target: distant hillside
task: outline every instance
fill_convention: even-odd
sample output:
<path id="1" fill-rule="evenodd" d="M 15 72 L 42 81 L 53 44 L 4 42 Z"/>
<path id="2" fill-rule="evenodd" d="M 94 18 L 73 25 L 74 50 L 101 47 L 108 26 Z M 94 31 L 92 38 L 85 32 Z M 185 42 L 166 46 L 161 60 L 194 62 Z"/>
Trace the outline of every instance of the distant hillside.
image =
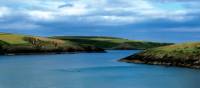
<path id="1" fill-rule="evenodd" d="M 4 33 L 0 33 L 0 54 L 7 54 L 11 53 L 13 54 L 30 53 L 40 53 L 57 52 L 68 52 L 85 51 L 89 52 L 96 51 L 103 51 L 103 49 L 97 48 L 93 46 L 85 47 L 83 47 L 77 44 L 70 41 L 65 40 L 65 41 L 57 39 L 53 39 L 41 37 L 32 36 L 22 35 L 14 34 Z"/>
<path id="2" fill-rule="evenodd" d="M 124 50 L 131 49 L 139 49 L 141 50 L 151 48 L 162 46 L 169 45 L 172 43 L 158 43 L 154 42 L 138 41 L 130 40 L 126 39 L 113 37 L 95 36 L 54 36 L 56 37 L 52 37 L 52 38 L 64 40 L 74 42 L 83 46 L 91 45 L 95 45 L 94 46 L 106 49 L 114 49 L 121 50 L 126 49 Z"/>
<path id="3" fill-rule="evenodd" d="M 186 43 L 173 45 L 160 47 L 146 50 L 140 53 L 136 54 L 130 56 L 120 60 L 120 61 L 129 62 L 138 63 L 155 64 L 165 65 L 180 66 L 196 68 L 200 68 L 200 42 L 195 42 L 197 43 Z"/>

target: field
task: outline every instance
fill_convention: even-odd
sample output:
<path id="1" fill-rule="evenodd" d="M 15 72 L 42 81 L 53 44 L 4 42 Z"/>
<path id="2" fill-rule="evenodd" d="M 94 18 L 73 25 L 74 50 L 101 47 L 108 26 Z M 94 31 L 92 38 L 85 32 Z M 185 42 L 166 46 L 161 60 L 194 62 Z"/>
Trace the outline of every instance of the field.
<path id="1" fill-rule="evenodd" d="M 66 36 L 46 37 L 33 36 L 16 34 L 4 33 L 0 33 L 0 53 L 9 53 L 24 53 L 28 52 L 30 53 L 34 52 L 38 53 L 43 52 L 64 52 L 83 51 L 104 51 L 104 49 L 109 49 L 126 50 L 130 50 L 137 49 L 141 50 L 142 49 L 146 49 L 163 46 L 170 45 L 170 43 L 158 43 L 154 42 L 138 41 L 131 40 L 120 38 L 113 37 L 97 36 Z"/>
<path id="2" fill-rule="evenodd" d="M 25 36 L 23 35 L 12 34 L 4 33 L 0 33 L 0 40 L 10 44 L 29 44 L 29 42 L 28 42 L 23 39 Z"/>
<path id="3" fill-rule="evenodd" d="M 131 40 L 120 38 L 112 37 L 96 36 L 54 36 L 56 37 L 52 37 L 52 38 L 64 40 L 68 40 L 84 46 L 85 44 L 85 46 L 90 45 L 94 45 L 94 46 L 106 49 L 145 49 L 157 47 L 162 46 L 169 45 L 172 43 L 161 43 L 153 42 L 139 41 Z"/>
<path id="4" fill-rule="evenodd" d="M 151 49 L 148 49 L 140 53 L 136 54 L 130 56 L 120 60 L 120 61 L 131 62 L 136 62 L 152 64 L 162 64 L 167 65 L 182 66 L 187 67 L 200 68 L 200 42 L 192 42 L 190 43 L 185 43 L 172 45 L 160 47 L 155 48 Z"/>
<path id="5" fill-rule="evenodd" d="M 0 33 L 0 54 L 9 53 L 33 53 L 50 52 L 68 52 L 85 51 L 89 52 L 96 51 L 103 51 L 103 49 L 98 48 L 91 46 L 87 47 L 83 47 L 78 44 L 75 43 L 70 41 L 65 40 L 65 41 L 57 39 L 53 39 L 42 37 L 35 36 L 31 36 L 15 34 L 4 33 Z"/>

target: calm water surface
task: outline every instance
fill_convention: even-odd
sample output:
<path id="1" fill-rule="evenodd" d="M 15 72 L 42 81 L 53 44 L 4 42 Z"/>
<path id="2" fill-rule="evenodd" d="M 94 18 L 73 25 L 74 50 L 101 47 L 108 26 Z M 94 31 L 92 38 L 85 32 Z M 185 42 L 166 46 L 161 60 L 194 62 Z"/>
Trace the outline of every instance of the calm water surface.
<path id="1" fill-rule="evenodd" d="M 157 66 L 136 64 L 122 63 L 116 61 L 121 58 L 133 54 L 139 51 L 108 51 L 108 53 L 89 53 L 69 54 L 47 55 L 31 55 L 9 56 L 0 56 L 0 88 L 200 88 L 200 70 L 194 69 L 183 68 L 171 67 Z"/>

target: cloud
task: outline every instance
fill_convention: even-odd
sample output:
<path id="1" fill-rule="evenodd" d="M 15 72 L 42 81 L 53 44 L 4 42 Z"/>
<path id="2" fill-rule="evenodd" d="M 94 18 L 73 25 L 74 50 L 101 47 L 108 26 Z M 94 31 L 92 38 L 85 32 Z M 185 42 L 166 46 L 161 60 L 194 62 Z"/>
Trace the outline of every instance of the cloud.
<path id="1" fill-rule="evenodd" d="M 56 15 L 61 16 L 76 16 L 85 15 L 89 12 L 88 11 L 85 5 L 83 4 L 77 4 L 79 5 L 74 4 L 73 6 L 69 7 L 65 7 L 58 9 L 58 14 Z"/>
<path id="2" fill-rule="evenodd" d="M 198 9 L 198 5 L 200 1 L 194 0 L 189 1 L 181 0 L 173 0 L 169 1 L 161 0 L 31 0 L 27 1 L 17 0 L 9 0 L 5 1 L 1 0 L 0 3 L 3 7 L 0 8 L 0 18 L 6 20 L 11 19 L 15 19 L 21 17 L 23 21 L 25 20 L 28 22 L 54 22 L 73 23 L 77 22 L 82 23 L 82 22 L 86 23 L 90 23 L 94 25 L 116 25 L 114 26 L 121 25 L 136 24 L 146 22 L 158 20 L 170 20 L 173 22 L 180 22 L 189 21 L 198 17 L 199 17 L 200 10 Z M 9 19 L 4 17 L 9 16 Z"/>
<path id="3" fill-rule="evenodd" d="M 11 14 L 10 9 L 6 7 L 0 7 L 0 18 L 2 18 L 7 15 Z"/>
<path id="4" fill-rule="evenodd" d="M 27 13 L 26 13 L 30 18 L 32 20 L 36 20 L 34 21 L 38 20 L 40 21 L 43 20 L 53 20 L 54 18 L 54 16 L 52 12 L 48 11 L 42 11 L 34 10 L 32 11 L 27 11 Z"/>
<path id="5" fill-rule="evenodd" d="M 0 0 L 0 31 L 3 32 L 20 33 L 40 35 L 86 35 L 113 36 L 130 38 L 132 39 L 160 41 L 177 41 L 181 42 L 187 40 L 199 40 L 199 37 L 195 38 L 192 36 L 198 36 L 200 32 L 200 0 Z M 177 37 L 179 39 L 173 39 Z"/>
<path id="6" fill-rule="evenodd" d="M 71 7 L 73 7 L 73 4 L 66 4 L 58 6 L 58 8 Z"/>

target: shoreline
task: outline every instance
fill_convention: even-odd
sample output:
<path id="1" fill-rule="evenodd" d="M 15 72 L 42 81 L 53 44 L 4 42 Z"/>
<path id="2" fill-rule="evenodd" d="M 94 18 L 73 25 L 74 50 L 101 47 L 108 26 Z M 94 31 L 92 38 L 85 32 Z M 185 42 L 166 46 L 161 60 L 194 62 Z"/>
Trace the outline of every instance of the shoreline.
<path id="1" fill-rule="evenodd" d="M 45 52 L 31 53 L 6 53 L 0 54 L 0 56 L 10 56 L 23 55 L 50 55 L 63 54 L 71 54 L 84 53 L 108 53 L 105 51 L 77 51 L 73 52 Z"/>
<path id="2" fill-rule="evenodd" d="M 182 67 L 196 69 L 200 69 L 200 65 L 191 64 L 187 63 L 175 62 L 176 61 L 171 62 L 159 61 L 160 60 L 155 61 L 157 60 L 152 61 L 148 60 L 150 61 L 146 60 L 146 61 L 143 59 L 144 60 L 140 59 L 132 59 L 134 58 L 131 59 L 127 57 L 128 58 L 124 58 L 117 61 L 122 62 L 129 63 L 140 64 L 155 65 L 165 66 L 172 67 Z"/>
<path id="3" fill-rule="evenodd" d="M 133 63 L 139 63 L 146 64 L 157 65 L 174 66 L 180 67 L 195 68 L 200 69 L 200 42 L 195 42 L 191 43 L 184 43 L 172 45 L 159 47 L 145 50 L 143 51 L 129 56 L 121 59 L 118 61 Z"/>

